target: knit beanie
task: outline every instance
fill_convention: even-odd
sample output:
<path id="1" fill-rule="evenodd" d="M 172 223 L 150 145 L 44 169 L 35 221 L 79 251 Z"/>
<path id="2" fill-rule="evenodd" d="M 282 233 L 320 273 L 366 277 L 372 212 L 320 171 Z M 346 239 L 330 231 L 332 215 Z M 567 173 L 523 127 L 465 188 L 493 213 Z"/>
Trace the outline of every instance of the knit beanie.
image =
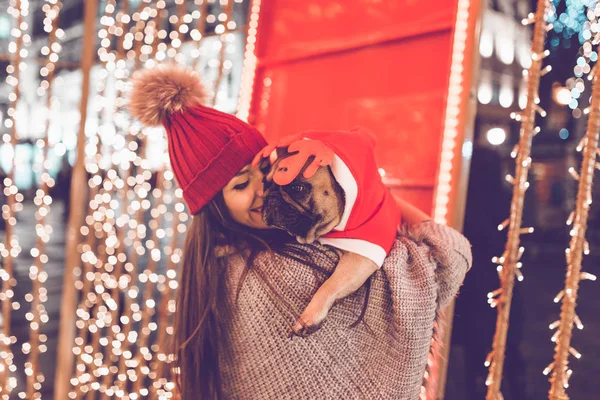
<path id="1" fill-rule="evenodd" d="M 174 65 L 167 65 L 139 71 L 133 75 L 133 85 L 130 97 L 129 110 L 132 116 L 147 126 L 164 125 L 167 133 L 169 155 L 173 172 L 180 187 L 191 214 L 195 214 L 213 198 L 267 144 L 265 139 L 255 128 L 231 115 L 203 105 L 207 95 L 199 77 L 192 69 Z"/>

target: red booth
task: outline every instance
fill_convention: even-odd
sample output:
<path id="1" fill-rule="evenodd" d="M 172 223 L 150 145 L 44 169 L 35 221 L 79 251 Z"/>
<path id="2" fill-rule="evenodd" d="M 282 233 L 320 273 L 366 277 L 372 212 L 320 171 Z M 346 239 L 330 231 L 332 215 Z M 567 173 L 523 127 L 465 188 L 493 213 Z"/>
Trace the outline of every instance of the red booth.
<path id="1" fill-rule="evenodd" d="M 266 3 L 255 0 L 251 7 L 251 21 L 247 50 L 255 54 L 257 61 L 246 66 L 255 73 L 245 73 L 247 105 L 241 104 L 242 115 L 259 128 L 271 142 L 280 137 L 308 129 L 341 130 L 360 125 L 372 130 L 378 138 L 377 160 L 385 182 L 392 190 L 434 216 L 436 221 L 461 229 L 468 171 L 470 137 L 475 105 L 470 94 L 475 81 L 480 5 L 479 0 L 441 0 L 434 2 L 407 0 L 317 1 L 273 0 Z M 438 393 L 428 394 L 427 398 L 443 398 L 446 344 L 439 359 L 431 360 L 435 376 L 429 378 Z M 447 343 L 450 330 L 446 328 L 444 336 Z"/>

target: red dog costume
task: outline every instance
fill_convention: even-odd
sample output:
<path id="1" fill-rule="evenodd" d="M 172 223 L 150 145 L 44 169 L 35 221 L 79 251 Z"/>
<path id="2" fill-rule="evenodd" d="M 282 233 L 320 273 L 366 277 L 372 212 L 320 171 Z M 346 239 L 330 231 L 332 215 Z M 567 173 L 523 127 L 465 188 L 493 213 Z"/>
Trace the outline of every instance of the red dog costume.
<path id="1" fill-rule="evenodd" d="M 309 131 L 295 136 L 283 138 L 277 145 L 269 145 L 253 160 L 255 166 L 262 157 L 268 157 L 276 147 L 288 147 L 288 151 L 293 154 L 280 162 L 279 167 L 273 178 L 275 183 L 282 186 L 291 183 L 304 166 L 310 156 L 315 156 L 314 160 L 304 171 L 304 177 L 308 178 L 314 174 L 319 166 L 329 165 L 336 180 L 345 192 L 345 205 L 340 224 L 329 233 L 318 239 L 322 244 L 326 244 L 367 257 L 381 267 L 395 240 L 400 217 L 395 201 L 383 183 L 376 164 L 374 155 L 375 139 L 371 133 L 362 128 L 357 128 L 350 131 Z"/>

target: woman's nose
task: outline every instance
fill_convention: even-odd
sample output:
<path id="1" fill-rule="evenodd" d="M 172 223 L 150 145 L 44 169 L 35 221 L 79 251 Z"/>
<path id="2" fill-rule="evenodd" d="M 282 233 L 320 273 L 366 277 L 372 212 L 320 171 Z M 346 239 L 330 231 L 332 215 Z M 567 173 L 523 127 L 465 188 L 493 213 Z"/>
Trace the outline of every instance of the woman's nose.
<path id="1" fill-rule="evenodd" d="M 265 192 L 265 188 L 264 185 L 263 180 L 261 180 L 256 183 L 256 185 L 255 192 L 257 197 L 263 197 Z"/>
<path id="2" fill-rule="evenodd" d="M 264 195 L 264 191 L 261 187 L 259 190 L 258 189 L 256 195 L 259 197 L 263 197 Z"/>

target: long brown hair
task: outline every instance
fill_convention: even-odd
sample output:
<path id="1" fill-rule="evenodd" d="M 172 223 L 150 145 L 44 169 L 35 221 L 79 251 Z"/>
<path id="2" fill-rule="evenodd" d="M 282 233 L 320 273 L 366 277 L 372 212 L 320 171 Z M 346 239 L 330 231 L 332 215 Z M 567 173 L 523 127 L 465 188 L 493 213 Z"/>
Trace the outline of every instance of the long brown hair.
<path id="1" fill-rule="evenodd" d="M 231 217 L 225 205 L 222 194 L 220 192 L 212 201 L 193 217 L 185 241 L 181 271 L 179 275 L 179 284 L 174 325 L 174 350 L 176 354 L 177 383 L 181 399 L 224 399 L 219 365 L 221 356 L 230 359 L 228 327 L 232 310 L 227 291 L 227 258 L 216 255 L 215 250 L 222 246 L 246 258 L 246 268 L 242 280 L 249 271 L 257 254 L 263 251 L 270 251 L 290 258 L 309 266 L 324 279 L 330 275 L 331 271 L 320 267 L 314 260 L 311 251 L 317 251 L 328 256 L 336 263 L 339 259 L 339 253 L 333 250 L 325 251 L 316 247 L 310 248 L 298 246 L 293 238 L 278 230 L 254 230 L 236 223 Z M 362 320 L 368 301 L 368 291 L 361 316 L 353 326 Z M 286 303 L 276 292 L 276 296 Z"/>

